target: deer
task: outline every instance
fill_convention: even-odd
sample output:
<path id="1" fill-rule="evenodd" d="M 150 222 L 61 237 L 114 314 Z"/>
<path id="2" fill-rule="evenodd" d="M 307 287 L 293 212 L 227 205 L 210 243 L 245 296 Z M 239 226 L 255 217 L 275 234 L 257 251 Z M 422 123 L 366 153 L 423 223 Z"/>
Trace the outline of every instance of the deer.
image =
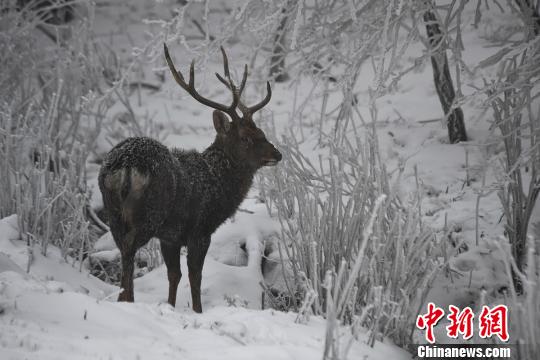
<path id="1" fill-rule="evenodd" d="M 263 100 L 251 106 L 245 105 L 241 98 L 248 75 L 248 65 L 244 67 L 242 79 L 239 86 L 231 79 L 227 55 L 222 46 L 224 75 L 216 74 L 218 80 L 226 86 L 232 97 L 230 105 L 219 103 L 204 97 L 195 88 L 194 59 L 189 70 L 189 79 L 186 83 L 183 74 L 176 70 L 165 43 L 164 54 L 166 62 L 177 84 L 199 103 L 213 109 L 213 125 L 216 132 L 213 142 L 202 152 L 174 148 L 170 149 L 158 141 L 147 137 L 130 137 L 117 144 L 105 156 L 98 177 L 98 182 L 112 235 L 121 255 L 121 275 L 119 301 L 134 302 L 133 276 L 135 253 L 153 237 L 159 239 L 162 254 L 166 267 L 169 286 L 168 303 L 175 308 L 178 285 L 182 276 L 180 266 L 180 252 L 182 247 L 187 247 L 187 264 L 193 311 L 202 313 L 201 296 L 202 269 L 212 236 L 216 229 L 235 213 L 251 187 L 255 174 L 261 167 L 277 165 L 283 157 L 273 144 L 268 141 L 265 134 L 253 121 L 253 115 L 269 103 L 272 93 L 270 83 L 266 82 L 266 95 Z"/>

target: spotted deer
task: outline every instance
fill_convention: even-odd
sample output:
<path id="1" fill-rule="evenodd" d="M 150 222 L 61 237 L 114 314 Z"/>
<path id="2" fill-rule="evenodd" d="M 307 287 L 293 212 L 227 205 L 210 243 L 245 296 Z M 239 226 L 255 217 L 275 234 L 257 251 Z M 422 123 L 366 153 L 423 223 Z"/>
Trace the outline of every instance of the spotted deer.
<path id="1" fill-rule="evenodd" d="M 248 69 L 246 64 L 239 87 L 231 79 L 227 56 L 221 47 L 224 66 L 224 75 L 216 74 L 218 80 L 226 86 L 233 97 L 230 105 L 220 104 L 201 95 L 195 88 L 194 62 L 191 63 L 188 82 L 175 67 L 164 43 L 164 55 L 169 68 L 178 85 L 200 103 L 214 109 L 213 122 L 216 133 L 213 143 L 203 152 L 169 149 L 159 142 L 148 137 L 131 137 L 117 144 L 105 157 L 99 176 L 99 185 L 114 241 L 120 250 L 122 267 L 121 284 L 122 291 L 117 300 L 134 302 L 133 283 L 134 258 L 137 251 L 153 237 L 160 239 L 161 252 L 166 265 L 169 284 L 168 302 L 175 307 L 178 284 L 181 278 L 180 259 L 180 247 L 187 246 L 187 259 L 193 311 L 202 313 L 201 296 L 201 280 L 203 265 L 212 234 L 223 222 L 234 214 L 250 189 L 255 172 L 263 166 L 275 166 L 283 156 L 267 139 L 264 133 L 253 121 L 253 115 L 269 103 L 272 94 L 270 84 L 266 84 L 267 94 L 263 100 L 252 106 L 247 106 L 240 100 L 246 84 Z"/>

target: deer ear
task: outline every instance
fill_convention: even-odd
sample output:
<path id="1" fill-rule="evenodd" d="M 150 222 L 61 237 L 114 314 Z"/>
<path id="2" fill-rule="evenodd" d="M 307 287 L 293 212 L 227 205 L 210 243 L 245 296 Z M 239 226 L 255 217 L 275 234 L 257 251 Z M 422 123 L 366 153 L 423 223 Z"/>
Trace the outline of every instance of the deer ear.
<path id="1" fill-rule="evenodd" d="M 222 112 L 216 109 L 213 113 L 213 121 L 215 129 L 216 130 L 218 134 L 224 135 L 229 131 L 231 126 L 229 120 L 226 115 Z"/>

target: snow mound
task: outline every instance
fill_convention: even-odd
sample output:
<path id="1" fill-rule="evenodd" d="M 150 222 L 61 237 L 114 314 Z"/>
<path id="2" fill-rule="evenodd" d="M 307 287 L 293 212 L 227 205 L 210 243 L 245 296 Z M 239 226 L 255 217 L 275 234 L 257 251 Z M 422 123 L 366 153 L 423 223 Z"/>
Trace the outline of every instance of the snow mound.
<path id="1" fill-rule="evenodd" d="M 260 288 L 249 266 L 241 267 L 222 264 L 208 256 L 203 275 L 203 314 L 194 314 L 189 307 L 189 289 L 187 276 L 183 276 L 179 292 L 179 301 L 176 309 L 165 303 L 167 292 L 166 268 L 160 267 L 135 281 L 135 303 L 116 303 L 117 288 L 102 282 L 64 260 L 57 249 L 51 247 L 46 256 L 34 253 L 34 260 L 28 274 L 23 270 L 26 266 L 26 244 L 19 239 L 15 226 L 14 231 L 0 232 L 0 359 L 208 359 L 303 359 L 320 358 L 324 346 L 325 320 L 314 316 L 305 324 L 295 324 L 296 314 L 279 312 L 272 310 L 256 310 L 259 305 Z M 377 343 L 374 348 L 367 347 L 362 339 L 353 342 L 349 359 L 410 359 L 410 355 L 393 345 Z M 16 218 L 0 219 L 0 229 L 6 229 Z"/>

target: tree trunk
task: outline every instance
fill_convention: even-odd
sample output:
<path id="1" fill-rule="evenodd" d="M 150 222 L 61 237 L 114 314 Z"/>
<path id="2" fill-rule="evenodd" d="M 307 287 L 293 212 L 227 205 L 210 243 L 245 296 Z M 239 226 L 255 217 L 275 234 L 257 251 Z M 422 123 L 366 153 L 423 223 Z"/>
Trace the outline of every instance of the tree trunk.
<path id="1" fill-rule="evenodd" d="M 525 201 L 521 183 L 520 167 L 516 167 L 511 174 L 511 178 L 514 180 L 511 184 L 512 188 L 512 208 L 514 221 L 506 226 L 511 245 L 512 253 L 517 267 L 520 272 L 524 271 L 526 266 L 527 240 L 527 232 L 531 214 L 532 208 L 536 202 L 540 189 L 529 190 L 529 201 Z M 532 33 L 536 38 L 540 33 L 540 16 L 538 7 L 534 5 L 532 0 L 515 0 L 527 26 L 532 28 Z M 523 293 L 523 284 L 521 278 L 517 272 L 512 268 L 512 276 L 515 291 L 519 295 Z M 519 153 L 513 157 L 511 164 L 518 164 L 521 156 L 521 145 L 515 147 Z M 504 138 L 512 139 L 515 133 L 513 132 Z M 517 129 L 520 125 L 512 127 Z M 509 155 L 507 149 L 507 157 Z M 507 145 L 512 146 L 513 144 Z"/>
<path id="2" fill-rule="evenodd" d="M 286 81 L 290 78 L 285 70 L 286 44 L 285 42 L 286 38 L 286 30 L 288 23 L 290 13 L 293 6 L 295 6 L 296 2 L 292 0 L 288 0 L 282 8 L 282 13 L 280 23 L 276 32 L 274 39 L 269 76 L 274 78 L 276 82 L 282 82 Z"/>
<path id="3" fill-rule="evenodd" d="M 515 214 L 515 224 L 514 222 L 515 229 L 507 229 L 510 235 L 509 237 L 511 245 L 512 256 L 513 256 L 519 271 L 523 272 L 524 269 L 526 249 L 526 236 L 527 228 L 523 229 L 523 224 L 521 224 L 521 220 L 523 215 L 521 213 L 522 209 L 516 209 L 516 204 L 514 201 L 513 206 L 513 210 Z M 515 291 L 520 296 L 523 292 L 523 284 L 520 277 L 512 267 L 512 277 Z"/>
<path id="4" fill-rule="evenodd" d="M 444 45 L 442 42 L 443 37 L 439 24 L 435 15 L 432 11 L 428 10 L 423 17 L 425 24 L 431 50 L 431 60 L 433 71 L 436 90 L 444 112 L 447 119 L 448 132 L 450 143 L 455 143 L 468 140 L 465 129 L 463 112 L 460 107 L 452 109 L 455 98 L 455 93 L 452 80 L 449 69 L 448 61 Z"/>
<path id="5" fill-rule="evenodd" d="M 523 14 L 525 18 L 525 21 L 527 25 L 532 27 L 533 33 L 537 37 L 540 33 L 540 18 L 539 9 L 535 7 L 531 0 L 515 0 L 520 10 Z"/>

